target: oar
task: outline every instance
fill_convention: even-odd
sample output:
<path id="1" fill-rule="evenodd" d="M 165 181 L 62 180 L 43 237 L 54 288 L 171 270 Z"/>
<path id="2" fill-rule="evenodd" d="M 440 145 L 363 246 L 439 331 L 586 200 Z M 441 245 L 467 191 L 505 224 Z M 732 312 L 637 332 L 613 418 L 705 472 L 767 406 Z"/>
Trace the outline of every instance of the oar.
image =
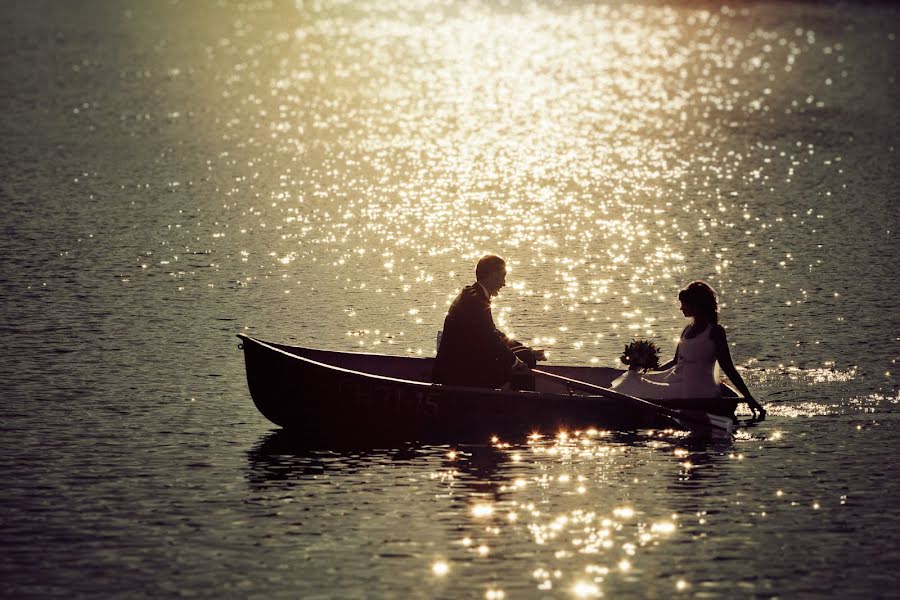
<path id="1" fill-rule="evenodd" d="M 684 422 L 694 423 L 699 426 L 722 430 L 727 433 L 731 434 L 730 419 L 717 415 L 707 414 L 709 421 L 703 421 L 659 405 L 649 401 L 594 384 L 566 377 L 537 369 L 531 369 L 534 373 L 588 389 L 594 391 L 597 395 L 638 405 L 656 412 L 674 421 L 680 426 L 684 426 Z M 722 424 L 727 420 L 729 424 Z"/>

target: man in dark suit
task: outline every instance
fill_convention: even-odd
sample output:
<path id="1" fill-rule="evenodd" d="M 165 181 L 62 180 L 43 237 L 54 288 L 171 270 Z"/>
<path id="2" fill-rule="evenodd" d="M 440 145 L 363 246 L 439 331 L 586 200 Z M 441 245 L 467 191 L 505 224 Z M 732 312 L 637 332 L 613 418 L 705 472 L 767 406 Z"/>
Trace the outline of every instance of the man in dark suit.
<path id="1" fill-rule="evenodd" d="M 476 267 L 476 283 L 465 287 L 453 301 L 446 316 L 433 371 L 433 381 L 440 384 L 493 388 L 498 388 L 513 380 L 515 387 L 528 388 L 527 382 L 523 386 L 520 381 L 534 381 L 529 369 L 536 365 L 536 360 L 544 358 L 543 351 L 535 350 L 509 338 L 497 329 L 491 315 L 490 298 L 497 295 L 500 289 L 506 285 L 506 265 L 503 259 L 494 255 L 487 255 L 480 259 Z"/>

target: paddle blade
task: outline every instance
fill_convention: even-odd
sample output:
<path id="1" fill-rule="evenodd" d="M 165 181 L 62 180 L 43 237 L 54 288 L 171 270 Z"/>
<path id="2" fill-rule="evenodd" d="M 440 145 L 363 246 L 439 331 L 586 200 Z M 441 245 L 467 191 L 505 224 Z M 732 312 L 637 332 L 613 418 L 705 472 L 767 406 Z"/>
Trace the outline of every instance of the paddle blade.
<path id="1" fill-rule="evenodd" d="M 708 416 L 714 432 L 720 432 L 722 436 L 731 436 L 733 433 L 733 421 L 732 417 L 710 414 L 708 412 Z"/>
<path id="2" fill-rule="evenodd" d="M 672 412 L 684 417 L 683 421 L 676 416 L 676 418 L 684 427 L 694 433 L 705 435 L 715 438 L 730 438 L 733 433 L 733 421 L 731 417 L 714 414 L 696 410 L 676 410 Z"/>

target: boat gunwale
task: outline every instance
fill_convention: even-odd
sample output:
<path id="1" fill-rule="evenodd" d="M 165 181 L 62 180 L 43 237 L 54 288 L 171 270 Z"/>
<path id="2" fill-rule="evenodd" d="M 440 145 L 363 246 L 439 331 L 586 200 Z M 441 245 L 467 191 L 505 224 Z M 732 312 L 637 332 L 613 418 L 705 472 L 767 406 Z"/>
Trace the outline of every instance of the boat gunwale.
<path id="1" fill-rule="evenodd" d="M 354 375 L 389 381 L 397 383 L 410 384 L 429 387 L 436 384 L 399 378 L 358 371 L 344 367 L 324 363 L 280 349 L 268 343 L 252 337 L 241 334 L 236 334 L 240 339 L 254 342 L 268 349 L 311 364 L 317 366 Z M 365 353 L 359 353 L 336 351 L 334 352 L 357 354 L 362 355 Z M 377 355 L 380 356 L 392 356 L 390 355 Z"/>

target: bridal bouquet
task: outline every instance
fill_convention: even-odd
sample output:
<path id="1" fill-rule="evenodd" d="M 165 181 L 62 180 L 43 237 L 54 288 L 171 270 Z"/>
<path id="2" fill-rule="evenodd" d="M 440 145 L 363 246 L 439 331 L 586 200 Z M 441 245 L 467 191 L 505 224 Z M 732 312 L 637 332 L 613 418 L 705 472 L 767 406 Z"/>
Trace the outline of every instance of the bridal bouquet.
<path id="1" fill-rule="evenodd" d="M 639 370 L 644 372 L 650 369 L 655 369 L 660 365 L 659 358 L 660 349 L 652 342 L 646 340 L 634 339 L 631 343 L 625 346 L 624 354 L 619 358 L 624 364 L 628 365 L 629 370 Z"/>

